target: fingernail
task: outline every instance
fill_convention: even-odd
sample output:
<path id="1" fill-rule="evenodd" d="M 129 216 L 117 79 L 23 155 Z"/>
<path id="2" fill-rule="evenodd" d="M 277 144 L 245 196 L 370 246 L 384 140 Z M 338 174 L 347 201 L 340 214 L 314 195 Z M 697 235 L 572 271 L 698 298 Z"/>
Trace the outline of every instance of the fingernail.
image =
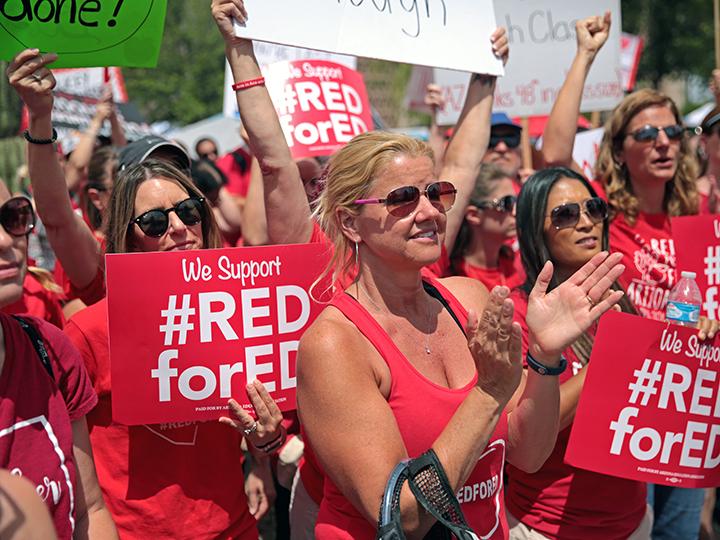
<path id="1" fill-rule="evenodd" d="M 502 312 L 506 315 L 510 314 L 512 311 L 512 304 L 506 303 L 502 305 Z"/>

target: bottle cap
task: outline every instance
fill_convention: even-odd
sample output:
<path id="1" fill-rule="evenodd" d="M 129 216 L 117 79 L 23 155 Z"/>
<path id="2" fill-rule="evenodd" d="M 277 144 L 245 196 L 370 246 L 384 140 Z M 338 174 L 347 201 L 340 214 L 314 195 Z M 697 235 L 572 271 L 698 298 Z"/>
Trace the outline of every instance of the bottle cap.
<path id="1" fill-rule="evenodd" d="M 694 279 L 696 278 L 696 274 L 695 272 L 687 271 L 682 271 L 681 273 L 681 277 L 683 278 Z"/>

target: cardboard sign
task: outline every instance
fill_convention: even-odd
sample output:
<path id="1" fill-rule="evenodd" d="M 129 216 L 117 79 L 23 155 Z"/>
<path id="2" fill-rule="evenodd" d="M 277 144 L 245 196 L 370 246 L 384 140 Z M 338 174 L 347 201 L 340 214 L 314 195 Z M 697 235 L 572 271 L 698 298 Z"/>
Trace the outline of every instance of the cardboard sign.
<path id="1" fill-rule="evenodd" d="M 342 65 L 327 61 L 313 60 L 300 60 L 291 62 L 282 62 L 270 65 L 264 72 L 267 88 L 274 104 L 288 145 L 295 159 L 312 156 L 330 155 L 350 141 L 356 135 L 366 132 L 373 127 L 370 106 L 362 75 Z"/>
<path id="2" fill-rule="evenodd" d="M 674 217 L 671 222 L 674 243 L 677 254 L 677 263 L 678 273 L 682 271 L 691 271 L 696 273 L 696 281 L 703 297 L 703 303 L 701 309 L 701 314 L 711 319 L 716 320 L 720 319 L 720 216 L 712 215 Z"/>
<path id="3" fill-rule="evenodd" d="M 236 24 L 236 34 L 240 37 L 313 49 L 406 63 L 442 67 L 463 71 L 503 75 L 502 63 L 491 52 L 490 37 L 496 26 L 492 0 L 427 0 L 423 2 L 399 0 L 263 0 L 245 0 L 249 21 L 243 26 Z"/>
<path id="4" fill-rule="evenodd" d="M 56 85 L 54 91 L 62 93 L 93 98 L 101 98 L 105 84 L 110 84 L 113 90 L 113 99 L 115 103 L 125 103 L 129 100 L 121 68 L 115 67 L 103 68 L 97 67 L 95 68 L 60 69 L 53 69 L 52 72 L 56 80 Z M 109 78 L 107 83 L 105 81 L 106 73 Z"/>
<path id="5" fill-rule="evenodd" d="M 227 412 L 227 400 L 232 397 L 248 410 L 252 409 L 245 391 L 246 383 L 255 379 L 263 383 L 283 411 L 295 409 L 295 359 L 299 338 L 324 306 L 315 302 L 308 291 L 328 261 L 328 247 L 322 244 L 153 253 L 107 255 L 108 313 L 113 393 L 112 398 L 113 420 L 129 425 L 216 419 Z M 313 290 L 316 298 L 326 287 L 319 285 Z"/>
<path id="6" fill-rule="evenodd" d="M 60 57 L 51 67 L 129 66 L 138 67 L 152 67 L 156 65 L 162 39 L 167 0 L 0 0 L 0 59 L 10 60 L 20 51 L 27 48 L 37 48 L 44 52 L 56 52 Z"/>
<path id="7" fill-rule="evenodd" d="M 702 342 L 698 339 L 696 330 L 627 314 L 611 312 L 602 317 L 596 336 L 586 379 L 577 410 L 565 458 L 570 465 L 596 472 L 645 482 L 682 487 L 712 487 L 720 485 L 720 347 L 720 337 Z"/>

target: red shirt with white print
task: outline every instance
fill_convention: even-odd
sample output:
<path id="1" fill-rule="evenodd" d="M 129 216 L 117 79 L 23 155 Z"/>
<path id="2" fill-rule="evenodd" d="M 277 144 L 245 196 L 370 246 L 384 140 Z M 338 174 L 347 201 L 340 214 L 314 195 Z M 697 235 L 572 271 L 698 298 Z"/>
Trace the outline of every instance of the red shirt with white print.
<path id="1" fill-rule="evenodd" d="M 10 315 L 0 313 L 0 321 L 4 334 L 5 356 L 0 379 L 0 467 L 31 481 L 40 497 L 44 500 L 51 514 L 56 532 L 60 539 L 70 539 L 73 535 L 77 502 L 76 474 L 73 450 L 72 422 L 82 418 L 96 405 L 97 399 L 79 353 L 57 327 L 39 319 L 23 317 L 29 324 L 35 327 L 42 338 L 52 366 L 53 377 L 47 372 L 28 335 Z"/>
<path id="2" fill-rule="evenodd" d="M 670 226 L 670 218 L 665 214 L 650 214 L 640 213 L 634 226 L 629 224 L 621 212 L 611 222 L 609 231 L 610 251 L 622 253 L 625 270 L 618 280 L 633 305 L 641 316 L 656 320 L 665 320 L 665 310 L 668 296 L 677 280 L 675 249 Z"/>

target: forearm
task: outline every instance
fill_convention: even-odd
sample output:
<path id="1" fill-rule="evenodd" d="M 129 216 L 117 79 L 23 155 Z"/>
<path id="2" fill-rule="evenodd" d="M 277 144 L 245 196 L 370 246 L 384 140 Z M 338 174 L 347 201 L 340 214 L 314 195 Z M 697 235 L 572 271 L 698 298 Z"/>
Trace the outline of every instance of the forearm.
<path id="1" fill-rule="evenodd" d="M 267 225 L 263 189 L 262 177 L 257 159 L 253 158 L 251 166 L 251 175 L 248 190 L 242 215 L 243 219 L 242 225 L 243 235 L 246 245 L 263 245 L 268 244 Z"/>
<path id="2" fill-rule="evenodd" d="M 444 150 L 445 139 L 441 129 L 436 120 L 436 112 L 434 109 L 431 114 L 431 124 L 429 129 L 428 144 L 432 149 L 435 159 L 435 172 L 439 175 L 443 168 Z"/>
<path id="3" fill-rule="evenodd" d="M 560 386 L 559 428 L 560 431 L 570 426 L 573 422 L 577 407 L 584 383 L 587 370 L 587 366 L 584 366 L 578 373 Z"/>
<path id="4" fill-rule="evenodd" d="M 224 187 L 220 187 L 217 203 L 217 207 L 228 225 L 236 232 L 241 231 L 242 221 L 242 212 L 239 206 L 236 202 Z"/>
<path id="5" fill-rule="evenodd" d="M 544 163 L 548 166 L 563 166 L 570 167 L 573 161 L 572 154 L 577 128 L 577 122 L 585 84 L 594 56 L 581 50 L 575 57 L 561 89 L 554 104 L 543 134 L 543 142 L 541 152 Z"/>
<path id="6" fill-rule="evenodd" d="M 74 191 L 79 187 L 92 156 L 95 147 L 95 143 L 97 136 L 101 129 L 104 121 L 96 116 L 91 121 L 87 128 L 81 135 L 77 145 L 71 154 L 65 169 L 66 188 L 70 191 Z"/>
<path id="7" fill-rule="evenodd" d="M 111 142 L 113 146 L 117 148 L 121 148 L 127 145 L 127 140 L 124 131 L 123 127 L 117 115 L 118 114 L 112 114 L 109 118 L 111 129 Z"/>
<path id="8" fill-rule="evenodd" d="M 89 510 L 83 516 L 79 516 L 76 524 L 74 538 L 76 540 L 113 539 L 119 538 L 113 519 L 108 509 L 103 501 L 94 508 Z"/>

